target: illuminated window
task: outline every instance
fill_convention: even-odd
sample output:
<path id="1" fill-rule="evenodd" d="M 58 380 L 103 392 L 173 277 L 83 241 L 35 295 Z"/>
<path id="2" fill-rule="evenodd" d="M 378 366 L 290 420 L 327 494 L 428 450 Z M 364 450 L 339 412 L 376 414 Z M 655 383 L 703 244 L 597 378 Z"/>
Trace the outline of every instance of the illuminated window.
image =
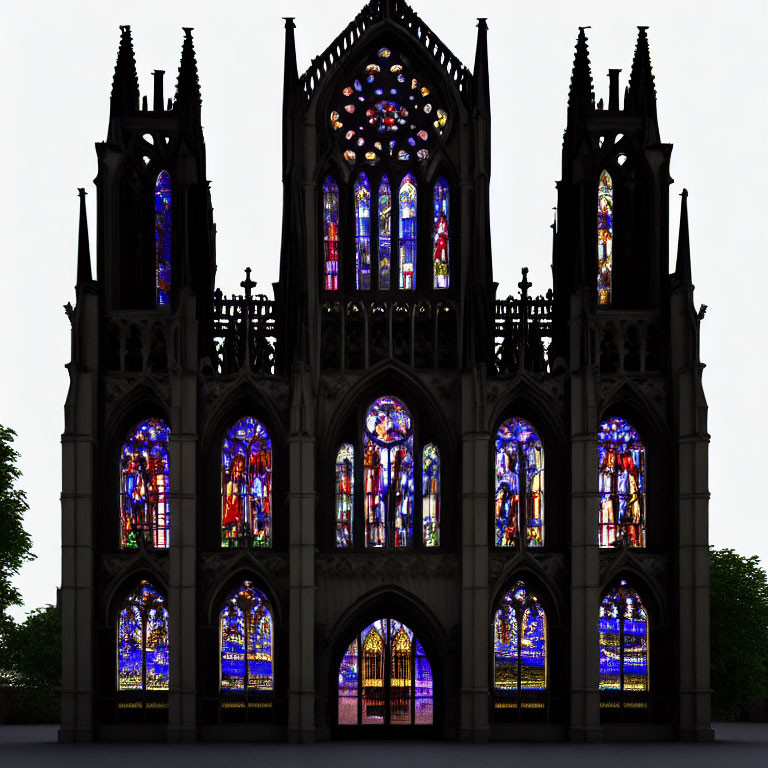
<path id="1" fill-rule="evenodd" d="M 599 444 L 599 486 L 600 496 L 599 543 L 602 548 L 624 543 L 632 547 L 645 547 L 646 506 L 645 491 L 646 484 L 645 459 L 645 450 L 637 432 L 628 422 L 620 418 L 610 418 L 602 423 L 598 434 Z"/>
<path id="2" fill-rule="evenodd" d="M 163 169 L 157 177 L 155 187 L 155 230 L 156 280 L 156 300 L 158 305 L 167 305 L 170 301 L 171 271 L 171 204 L 172 196 L 170 174 Z"/>
<path id="3" fill-rule="evenodd" d="M 424 543 L 426 547 L 439 546 L 440 540 L 440 457 L 436 444 L 430 443 L 424 446 L 422 468 L 422 512 Z"/>
<path id="4" fill-rule="evenodd" d="M 169 458 L 168 453 L 170 430 L 161 419 L 149 418 L 138 423 L 130 432 L 121 452 L 120 477 L 121 548 L 151 547 L 166 549 L 169 545 Z"/>
<path id="5" fill-rule="evenodd" d="M 613 184 L 610 174 L 604 170 L 601 175 L 598 190 L 597 223 L 597 244 L 598 272 L 597 281 L 598 301 L 600 305 L 607 306 L 611 304 L 612 296 L 612 254 L 613 232 Z"/>
<path id="6" fill-rule="evenodd" d="M 407 626 L 392 618 L 377 620 L 365 628 L 351 642 L 340 664 L 338 678 L 338 725 L 431 725 L 433 721 L 433 682 L 431 666 L 421 643 Z"/>
<path id="7" fill-rule="evenodd" d="M 379 186 L 378 197 L 378 247 L 379 269 L 379 290 L 390 290 L 391 256 L 391 225 L 392 201 L 389 183 L 386 175 L 384 175 Z"/>
<path id="8" fill-rule="evenodd" d="M 433 288 L 440 289 L 449 287 L 449 191 L 447 182 L 441 177 L 435 185 L 434 190 L 433 250 Z"/>
<path id="9" fill-rule="evenodd" d="M 495 446 L 496 456 L 495 509 L 495 546 L 500 547 L 515 547 L 520 540 L 530 547 L 543 546 L 544 534 L 544 452 L 539 436 L 532 425 L 517 417 L 502 423 L 497 433 Z M 524 517 L 521 521 L 521 499 L 525 502 Z"/>
<path id="10" fill-rule="evenodd" d="M 336 463 L 336 547 L 350 547 L 353 542 L 353 514 L 354 492 L 354 447 L 347 443 L 341 446 L 337 454 Z"/>
<path id="11" fill-rule="evenodd" d="M 371 248 L 370 225 L 371 196 L 369 183 L 365 174 L 361 173 L 354 185 L 356 254 L 356 288 L 367 291 L 371 286 Z"/>
<path id="12" fill-rule="evenodd" d="M 399 273 L 399 289 L 414 289 L 416 276 L 417 198 L 417 193 L 414 179 L 411 174 L 407 174 L 400 185 L 399 194 L 399 254 L 400 258 Z"/>
<path id="13" fill-rule="evenodd" d="M 339 268 L 339 188 L 333 177 L 327 176 L 323 188 L 324 264 L 324 286 L 326 290 L 337 290 L 339 286 L 338 282 Z"/>

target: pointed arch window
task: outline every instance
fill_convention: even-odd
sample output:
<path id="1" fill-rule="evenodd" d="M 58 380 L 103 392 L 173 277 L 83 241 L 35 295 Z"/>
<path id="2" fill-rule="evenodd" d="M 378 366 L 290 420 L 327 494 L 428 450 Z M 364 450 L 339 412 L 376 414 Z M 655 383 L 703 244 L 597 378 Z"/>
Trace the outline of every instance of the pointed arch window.
<path id="1" fill-rule="evenodd" d="M 440 546 L 440 496 L 441 492 L 440 485 L 440 457 L 437 445 L 430 443 L 424 446 L 422 466 L 422 513 L 424 544 L 428 547 Z"/>
<path id="2" fill-rule="evenodd" d="M 390 290 L 391 252 L 391 239 L 392 231 L 391 226 L 392 204 L 391 192 L 388 179 L 385 174 L 381 180 L 378 192 L 378 242 L 379 290 Z"/>
<path id="3" fill-rule="evenodd" d="M 648 649 L 648 616 L 639 596 L 623 579 L 617 587 L 604 596 L 599 611 L 599 687 L 601 691 L 601 707 L 624 706 L 630 702 L 633 708 L 642 708 L 645 703 L 638 695 L 649 690 Z"/>
<path id="4" fill-rule="evenodd" d="M 541 547 L 544 542 L 544 453 L 541 441 L 534 427 L 529 423 L 519 418 L 512 418 L 501 425 L 497 431 L 495 447 L 496 452 L 495 515 L 495 546 L 500 547 L 515 547 L 520 540 L 528 547 Z"/>
<path id="5" fill-rule="evenodd" d="M 352 444 L 346 443 L 339 448 L 336 460 L 336 547 L 350 547 L 353 543 L 353 514 L 354 492 L 354 448 Z"/>
<path id="6" fill-rule="evenodd" d="M 449 254 L 449 188 L 445 179 L 440 177 L 434 187 L 433 251 L 433 288 L 438 289 L 448 288 L 450 278 L 449 271 L 450 267 Z"/>
<path id="7" fill-rule="evenodd" d="M 494 630 L 494 709 L 544 708 L 544 693 L 547 688 L 547 622 L 545 613 L 535 595 L 529 592 L 523 581 L 518 581 L 514 588 L 505 594 L 495 615 Z"/>
<path id="8" fill-rule="evenodd" d="M 142 581 L 127 597 L 121 608 L 118 625 L 117 652 L 117 691 L 150 692 L 169 691 L 169 619 L 164 599 L 148 581 Z"/>
<path id="9" fill-rule="evenodd" d="M 645 449 L 637 431 L 625 420 L 620 418 L 609 418 L 602 423 L 598 434 L 599 452 L 599 490 L 600 494 L 599 543 L 600 547 L 608 547 L 623 543 L 631 547 L 646 547 L 646 484 Z"/>
<path id="10" fill-rule="evenodd" d="M 364 501 L 365 547 L 405 547 L 412 546 L 414 493 L 413 439 L 411 418 L 405 406 L 394 397 L 381 397 L 372 403 L 366 414 L 363 435 L 364 459 Z"/>
<path id="11" fill-rule="evenodd" d="M 356 287 L 360 290 L 368 290 L 371 286 L 371 245 L 370 228 L 371 198 L 370 187 L 366 173 L 361 173 L 354 185 L 355 213 L 356 241 Z"/>
<path id="12" fill-rule="evenodd" d="M 221 466 L 222 480 L 222 547 L 272 547 L 272 446 L 270 436 L 265 426 L 255 418 L 247 417 L 236 422 L 228 432 L 223 442 Z"/>
<path id="13" fill-rule="evenodd" d="M 417 190 L 413 176 L 409 172 L 403 179 L 398 192 L 399 205 L 399 288 L 409 290 L 416 288 L 416 256 L 417 228 Z"/>
<path id="14" fill-rule="evenodd" d="M 172 195 L 170 174 L 163 169 L 157 177 L 155 187 L 155 246 L 156 268 L 156 301 L 159 306 L 167 305 L 170 301 L 171 279 L 171 209 Z"/>
<path id="15" fill-rule="evenodd" d="M 598 302 L 600 306 L 610 306 L 612 299 L 612 256 L 613 234 L 613 181 L 607 170 L 602 170 L 598 187 L 597 224 L 597 248 L 598 270 L 597 282 Z"/>
<path id="16" fill-rule="evenodd" d="M 219 617 L 220 633 L 220 689 L 224 705 L 229 700 L 235 700 L 242 705 L 258 708 L 271 705 L 274 686 L 273 659 L 273 618 L 267 598 L 248 581 L 244 582 L 228 596 Z"/>
<path id="17" fill-rule="evenodd" d="M 371 623 L 355 637 L 342 658 L 338 676 L 338 722 L 339 726 L 356 725 L 429 725 L 433 723 L 434 691 L 431 665 L 422 645 L 410 628 L 395 619 L 385 618 Z"/>
<path id="18" fill-rule="evenodd" d="M 329 176 L 325 180 L 323 188 L 324 275 L 324 289 L 329 290 L 338 290 L 339 262 L 339 188 L 333 177 Z"/>
<path id="19" fill-rule="evenodd" d="M 149 418 L 138 423 L 131 429 L 121 451 L 120 474 L 121 548 L 133 548 L 144 547 L 165 548 L 169 547 L 169 457 L 168 453 L 170 430 L 161 419 Z"/>

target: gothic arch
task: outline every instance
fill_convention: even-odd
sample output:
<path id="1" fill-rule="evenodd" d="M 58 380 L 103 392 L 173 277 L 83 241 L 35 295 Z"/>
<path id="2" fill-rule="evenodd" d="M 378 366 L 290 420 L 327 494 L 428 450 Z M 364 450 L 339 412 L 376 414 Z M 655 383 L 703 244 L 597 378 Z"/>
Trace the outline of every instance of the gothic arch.
<path id="1" fill-rule="evenodd" d="M 645 444 L 652 445 L 655 451 L 670 451 L 673 444 L 672 436 L 665 412 L 632 380 L 624 378 L 618 386 L 611 391 L 599 405 L 598 419 L 599 423 L 611 416 L 618 416 L 627 420 L 639 431 Z"/>
<path id="2" fill-rule="evenodd" d="M 204 614 L 209 626 L 217 626 L 222 607 L 228 595 L 245 581 L 251 582 L 255 588 L 262 592 L 266 597 L 270 607 L 276 629 L 284 624 L 284 609 L 280 600 L 275 581 L 250 553 L 244 550 L 234 558 L 226 558 L 229 562 L 220 570 L 214 584 L 210 587 L 208 596 L 204 604 Z M 286 656 L 288 649 L 282 649 Z"/>
<path id="3" fill-rule="evenodd" d="M 106 586 L 104 590 L 105 599 L 102 601 L 103 613 L 101 617 L 102 625 L 111 629 L 116 628 L 119 610 L 126 597 L 141 581 L 146 580 L 165 598 L 167 606 L 169 597 L 169 587 L 167 581 L 160 573 L 156 563 L 142 552 L 132 563 L 128 570 L 122 572 L 113 578 Z"/>
<path id="4" fill-rule="evenodd" d="M 605 574 L 601 574 L 599 591 L 601 601 L 610 589 L 624 580 L 640 595 L 644 605 L 648 608 L 650 619 L 649 625 L 653 628 L 666 625 L 672 606 L 668 606 L 664 596 L 665 592 L 655 577 L 642 565 L 642 561 L 630 549 L 625 549 L 619 556 L 608 568 Z"/>
<path id="5" fill-rule="evenodd" d="M 512 588 L 517 581 L 523 581 L 539 599 L 546 613 L 550 627 L 560 626 L 563 622 L 563 616 L 567 614 L 564 598 L 554 578 L 544 570 L 539 561 L 528 553 L 526 549 L 515 553 L 491 586 L 490 592 L 489 616 L 488 621 L 492 623 L 499 603 L 507 592 Z"/>
<path id="6" fill-rule="evenodd" d="M 162 419 L 167 425 L 171 427 L 169 410 L 166 401 L 159 392 L 159 388 L 151 378 L 142 377 L 140 381 L 131 386 L 117 401 L 106 419 L 104 431 L 110 454 L 114 451 L 118 453 L 125 439 L 125 434 L 138 422 L 151 416 Z"/>

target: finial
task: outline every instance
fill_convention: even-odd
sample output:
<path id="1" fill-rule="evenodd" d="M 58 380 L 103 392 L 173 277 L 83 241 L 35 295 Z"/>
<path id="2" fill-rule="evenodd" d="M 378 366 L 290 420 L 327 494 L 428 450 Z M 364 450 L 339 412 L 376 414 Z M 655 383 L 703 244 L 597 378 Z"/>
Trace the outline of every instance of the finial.
<path id="1" fill-rule="evenodd" d="M 78 188 L 79 206 L 79 226 L 78 247 L 77 270 L 77 286 L 92 280 L 89 240 L 85 199 L 86 193 L 84 188 Z"/>
<path id="2" fill-rule="evenodd" d="M 251 271 L 252 271 L 250 267 L 245 268 L 246 279 L 239 284 L 245 289 L 245 295 L 247 299 L 250 299 L 252 295 L 252 288 L 258 284 L 250 279 Z"/>
<path id="3" fill-rule="evenodd" d="M 285 22 L 285 28 L 288 29 L 294 29 L 297 27 L 296 26 L 294 22 L 295 21 L 295 17 L 283 17 L 283 18 Z"/>
<path id="4" fill-rule="evenodd" d="M 527 267 L 522 268 L 522 273 L 523 277 L 522 281 L 518 283 L 518 287 L 521 289 L 521 293 L 523 300 L 527 299 L 528 293 L 528 289 L 533 285 L 527 279 L 527 277 L 529 270 Z"/>

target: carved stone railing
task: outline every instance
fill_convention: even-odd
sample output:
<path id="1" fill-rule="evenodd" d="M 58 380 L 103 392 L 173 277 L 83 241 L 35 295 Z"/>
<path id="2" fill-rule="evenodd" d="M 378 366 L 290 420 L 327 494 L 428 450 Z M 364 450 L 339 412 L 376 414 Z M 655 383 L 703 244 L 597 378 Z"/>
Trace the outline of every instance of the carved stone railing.
<path id="1" fill-rule="evenodd" d="M 456 58 L 438 37 L 403 0 L 371 0 L 326 49 L 322 54 L 312 60 L 312 64 L 299 80 L 307 101 L 310 101 L 315 91 L 331 69 L 354 45 L 369 26 L 388 18 L 410 31 L 422 44 L 428 53 L 455 83 L 460 92 L 465 93 L 471 76 L 468 69 Z"/>
<path id="2" fill-rule="evenodd" d="M 663 345 L 663 338 L 659 316 L 652 312 L 631 312 L 611 313 L 600 311 L 597 318 L 597 333 L 598 355 L 601 374 L 659 372 L 663 369 L 665 351 Z"/>

